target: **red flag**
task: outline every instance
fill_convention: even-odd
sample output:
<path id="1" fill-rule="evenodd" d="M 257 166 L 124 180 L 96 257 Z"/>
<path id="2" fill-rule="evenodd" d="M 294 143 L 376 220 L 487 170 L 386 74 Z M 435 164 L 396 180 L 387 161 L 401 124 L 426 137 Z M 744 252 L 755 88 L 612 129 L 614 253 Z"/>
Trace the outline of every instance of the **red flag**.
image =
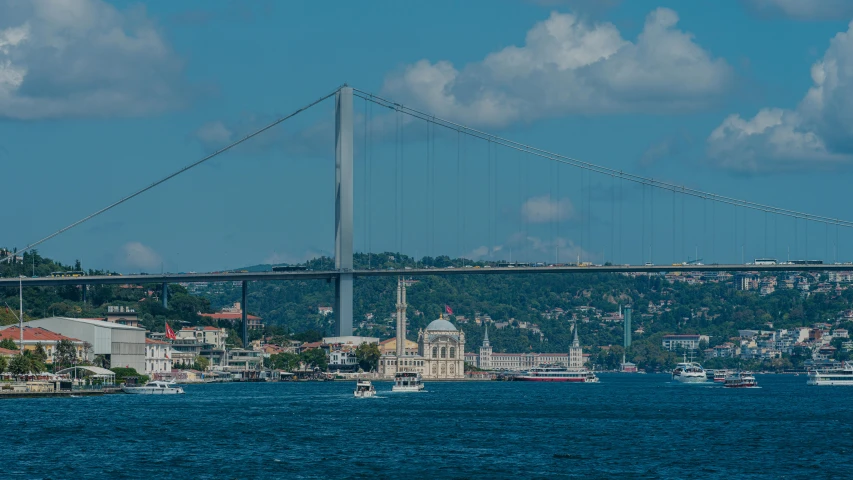
<path id="1" fill-rule="evenodd" d="M 447 305 L 445 305 L 445 310 L 448 315 L 453 315 L 453 310 Z"/>
<path id="2" fill-rule="evenodd" d="M 169 326 L 166 322 L 165 327 L 166 332 L 165 333 L 167 338 L 170 339 L 176 339 L 176 334 Z"/>

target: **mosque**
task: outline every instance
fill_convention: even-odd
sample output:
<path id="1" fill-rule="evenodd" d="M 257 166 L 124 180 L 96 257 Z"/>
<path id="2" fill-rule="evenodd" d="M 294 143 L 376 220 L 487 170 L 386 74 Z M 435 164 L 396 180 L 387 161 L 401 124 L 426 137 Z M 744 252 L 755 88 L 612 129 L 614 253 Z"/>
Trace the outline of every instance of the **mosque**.
<path id="1" fill-rule="evenodd" d="M 385 376 L 392 376 L 399 371 L 419 372 L 424 380 L 451 380 L 464 378 L 465 340 L 464 332 L 460 331 L 448 320 L 443 316 L 431 322 L 425 330 L 418 330 L 417 353 L 405 351 L 406 337 L 406 284 L 399 278 L 397 288 L 397 298 L 396 353 L 381 355 L 379 363 L 379 374 Z"/>

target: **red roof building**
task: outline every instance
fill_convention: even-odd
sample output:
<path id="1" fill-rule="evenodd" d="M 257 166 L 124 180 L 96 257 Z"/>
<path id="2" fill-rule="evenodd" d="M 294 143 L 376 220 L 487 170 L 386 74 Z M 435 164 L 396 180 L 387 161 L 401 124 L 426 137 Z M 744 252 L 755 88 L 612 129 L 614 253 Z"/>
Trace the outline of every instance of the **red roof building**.
<path id="1" fill-rule="evenodd" d="M 78 339 L 65 336 L 45 329 L 40 327 L 34 327 L 24 326 L 23 333 L 23 345 L 25 350 L 35 350 L 40 343 L 43 346 L 48 356 L 47 363 L 52 363 L 52 358 L 57 344 L 63 340 L 69 340 L 76 348 L 78 358 L 85 358 L 84 346 L 84 342 Z M 20 346 L 20 328 L 16 325 L 0 329 L 0 341 L 7 339 L 13 340 L 15 344 Z"/>

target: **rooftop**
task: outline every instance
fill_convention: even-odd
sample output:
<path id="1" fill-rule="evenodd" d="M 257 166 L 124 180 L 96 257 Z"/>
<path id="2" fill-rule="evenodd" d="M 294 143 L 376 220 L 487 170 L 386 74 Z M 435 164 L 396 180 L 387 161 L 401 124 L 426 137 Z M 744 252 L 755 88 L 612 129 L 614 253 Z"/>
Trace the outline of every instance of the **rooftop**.
<path id="1" fill-rule="evenodd" d="M 145 329 L 105 321 L 101 319 L 78 318 L 60 317 L 50 317 L 48 318 L 40 319 L 34 321 L 47 320 L 56 320 L 56 319 L 86 324 L 99 327 L 106 328 L 128 330 L 135 330 L 142 331 Z"/>
<path id="2" fill-rule="evenodd" d="M 36 327 L 24 326 L 24 342 L 55 342 L 63 340 L 70 340 L 74 342 L 80 342 L 80 340 L 55 333 L 40 327 Z M 7 339 L 11 339 L 14 341 L 20 341 L 20 328 L 16 325 L 3 328 L 0 332 L 0 340 Z"/>
<path id="3" fill-rule="evenodd" d="M 202 316 L 219 320 L 242 320 L 242 313 L 199 313 L 200 316 Z M 262 318 L 248 314 L 247 315 L 247 319 L 259 320 Z"/>

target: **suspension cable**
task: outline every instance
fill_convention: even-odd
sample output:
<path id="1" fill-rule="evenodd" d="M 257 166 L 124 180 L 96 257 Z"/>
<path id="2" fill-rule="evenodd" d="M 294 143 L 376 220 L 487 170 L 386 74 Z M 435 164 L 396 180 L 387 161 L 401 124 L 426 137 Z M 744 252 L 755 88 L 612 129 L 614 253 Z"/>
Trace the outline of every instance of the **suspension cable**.
<path id="1" fill-rule="evenodd" d="M 299 114 L 305 111 L 338 93 L 343 86 L 340 86 L 333 91 L 262 127 L 198 160 L 163 178 L 114 202 L 99 210 L 41 239 L 26 246 L 17 252 L 23 253 L 63 233 L 124 203 L 216 157 Z M 8 256 L 0 259 L 0 263 L 7 261 L 15 256 Z"/>
<path id="2" fill-rule="evenodd" d="M 807 219 L 823 223 L 835 224 L 849 228 L 853 228 L 853 221 L 844 220 L 796 211 L 707 192 L 663 181 L 628 173 L 544 150 L 525 144 L 490 134 L 447 120 L 436 117 L 359 89 L 353 89 L 356 95 L 365 98 L 387 108 L 399 111 L 410 116 L 422 118 L 432 118 L 437 125 L 474 137 L 491 141 L 505 147 L 525 151 L 537 156 L 553 161 L 570 165 L 590 171 L 602 174 L 612 174 L 636 183 L 648 184 L 654 188 L 679 192 L 686 195 L 702 198 L 710 198 L 722 203 L 740 206 L 754 210 L 766 211 L 792 217 Z"/>

